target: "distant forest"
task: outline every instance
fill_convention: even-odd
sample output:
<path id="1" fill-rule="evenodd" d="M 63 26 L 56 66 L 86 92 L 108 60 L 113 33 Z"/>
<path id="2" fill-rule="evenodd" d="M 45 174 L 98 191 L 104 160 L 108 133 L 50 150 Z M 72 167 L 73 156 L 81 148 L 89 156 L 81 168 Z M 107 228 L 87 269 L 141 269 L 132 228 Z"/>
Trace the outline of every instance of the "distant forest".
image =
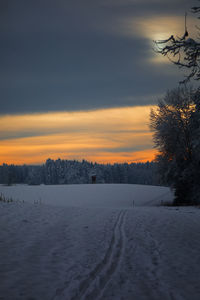
<path id="1" fill-rule="evenodd" d="M 84 160 L 81 162 L 73 160 L 60 160 L 62 159 L 55 160 L 47 159 L 46 163 L 38 166 L 34 165 L 24 165 L 20 166 L 16 165 L 10 165 L 4 164 L 0 166 L 0 183 L 8 185 L 17 184 L 27 184 L 31 185 L 48 184 L 46 185 L 55 184 L 86 184 L 94 182 L 99 183 L 123 183 L 136 184 L 159 185 L 159 181 L 156 170 L 157 166 L 154 162 L 123 164 L 115 164 L 111 165 L 109 164 L 105 165 L 101 164 L 88 162 Z"/>

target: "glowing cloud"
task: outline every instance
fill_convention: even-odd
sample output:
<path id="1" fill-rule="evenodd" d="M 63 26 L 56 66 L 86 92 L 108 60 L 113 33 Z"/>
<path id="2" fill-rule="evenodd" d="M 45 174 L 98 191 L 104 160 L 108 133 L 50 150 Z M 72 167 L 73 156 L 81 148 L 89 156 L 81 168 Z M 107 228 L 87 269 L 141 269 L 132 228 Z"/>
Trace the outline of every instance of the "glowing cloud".
<path id="1" fill-rule="evenodd" d="M 49 157 L 55 159 L 59 157 L 65 159 L 85 159 L 104 163 L 141 161 L 152 160 L 155 151 L 152 150 L 152 138 L 148 126 L 150 106 L 142 107 L 116 108 L 84 112 L 66 112 L 39 114 L 3 116 L 0 119 L 0 153 L 1 163 L 5 162 L 18 164 L 27 163 L 41 163 Z"/>
<path id="2" fill-rule="evenodd" d="M 150 50 L 147 56 L 148 61 L 152 63 L 169 63 L 168 58 L 156 54 L 153 50 L 153 41 L 164 40 L 168 38 L 173 34 L 176 36 L 183 36 L 185 28 L 185 20 L 184 16 L 166 16 L 168 15 L 160 16 L 156 16 L 138 18 L 127 18 L 119 20 L 118 24 L 119 24 L 116 28 L 112 29 L 116 34 L 120 34 L 125 36 L 143 38 L 149 40 L 150 46 Z M 187 18 L 187 26 L 189 31 L 190 37 L 195 37 L 196 27 L 198 20 L 193 16 L 189 15 Z"/>

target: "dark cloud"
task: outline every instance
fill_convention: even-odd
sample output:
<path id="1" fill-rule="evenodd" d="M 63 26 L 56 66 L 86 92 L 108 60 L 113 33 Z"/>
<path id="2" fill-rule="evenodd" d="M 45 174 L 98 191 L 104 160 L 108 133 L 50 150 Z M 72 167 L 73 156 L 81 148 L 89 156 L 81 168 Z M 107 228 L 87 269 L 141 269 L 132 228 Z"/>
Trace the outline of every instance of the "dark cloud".
<path id="1" fill-rule="evenodd" d="M 152 64 L 147 60 L 152 54 L 152 50 L 148 40 L 143 37 L 134 37 L 112 34 L 113 28 L 117 28 L 119 19 L 126 17 L 131 17 L 173 14 L 182 14 L 188 7 L 188 1 L 179 0 L 169 1 L 134 1 L 129 0 L 91 1 L 68 1 L 64 0 L 52 1 L 47 0 L 17 1 L 6 0 L 1 2 L 0 35 L 1 46 L 0 53 L 0 114 L 27 112 L 34 112 L 60 110 L 88 110 L 97 108 L 136 105 L 142 105 L 154 103 L 157 95 L 161 94 L 180 81 L 181 76 L 174 66 L 168 65 L 164 67 L 160 64 Z"/>

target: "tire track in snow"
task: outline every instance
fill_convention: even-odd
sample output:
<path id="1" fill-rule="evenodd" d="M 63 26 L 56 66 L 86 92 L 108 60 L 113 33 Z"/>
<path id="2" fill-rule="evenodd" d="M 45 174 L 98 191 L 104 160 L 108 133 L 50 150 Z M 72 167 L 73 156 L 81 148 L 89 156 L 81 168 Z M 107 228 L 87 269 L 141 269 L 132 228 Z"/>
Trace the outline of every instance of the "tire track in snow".
<path id="1" fill-rule="evenodd" d="M 121 258 L 123 253 L 124 245 L 124 240 L 125 238 L 123 229 L 125 220 L 126 211 L 122 210 L 119 214 L 116 222 L 114 227 L 114 231 L 112 237 L 109 247 L 107 250 L 103 259 L 89 274 L 87 278 L 80 283 L 78 292 L 70 300 L 75 300 L 79 299 L 81 300 L 88 299 L 86 300 L 94 299 L 96 300 L 101 298 L 108 283 L 111 279 L 116 270 L 120 263 Z"/>

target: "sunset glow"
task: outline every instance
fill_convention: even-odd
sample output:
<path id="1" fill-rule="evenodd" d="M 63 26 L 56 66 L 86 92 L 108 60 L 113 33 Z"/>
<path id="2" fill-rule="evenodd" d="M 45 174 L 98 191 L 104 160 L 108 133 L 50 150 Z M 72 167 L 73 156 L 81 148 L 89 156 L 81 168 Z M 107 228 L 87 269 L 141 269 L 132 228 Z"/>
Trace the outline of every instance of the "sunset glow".
<path id="1" fill-rule="evenodd" d="M 149 118 L 150 108 L 156 105 L 168 90 L 175 88 L 188 72 L 183 68 L 179 69 L 169 60 L 173 57 L 162 56 L 155 51 L 155 41 L 168 39 L 171 35 L 182 37 L 187 26 L 188 38 L 195 38 L 199 33 L 197 27 L 199 20 L 191 10 L 196 4 L 196 0 L 187 1 L 173 0 L 166 1 L 156 0 L 114 0 L 92 1 L 52 1 L 50 6 L 47 1 L 8 1 L 2 4 L 2 12 L 0 36 L 2 47 L 1 51 L 0 90 L 0 164 L 42 164 L 48 158 L 85 160 L 102 163 L 142 162 L 154 159 L 156 151 L 153 146 L 152 135 L 149 129 Z"/>
<path id="2" fill-rule="evenodd" d="M 57 158 L 96 161 L 102 163 L 145 161 L 153 159 L 155 152 L 152 148 L 152 137 L 148 126 L 149 114 L 151 106 L 135 107 L 106 109 L 84 112 L 66 112 L 11 116 L 4 116 L 0 118 L 0 135 L 1 139 L 0 146 L 0 152 L 1 162 L 19 164 L 27 163 L 32 164 L 38 164 L 43 162 L 48 158 L 57 159 Z"/>

